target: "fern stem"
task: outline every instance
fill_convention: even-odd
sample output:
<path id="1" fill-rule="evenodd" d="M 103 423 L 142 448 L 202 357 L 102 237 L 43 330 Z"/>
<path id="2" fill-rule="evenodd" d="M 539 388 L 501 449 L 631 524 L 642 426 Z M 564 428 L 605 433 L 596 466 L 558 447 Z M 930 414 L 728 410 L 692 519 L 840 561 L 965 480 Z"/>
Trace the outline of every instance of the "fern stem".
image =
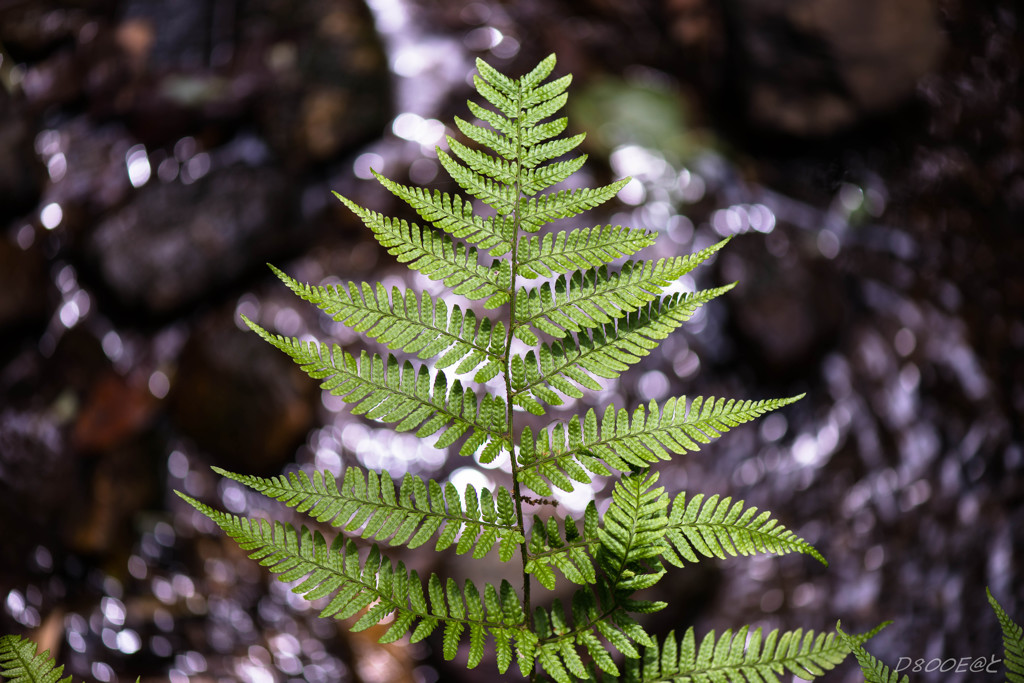
<path id="1" fill-rule="evenodd" d="M 510 257 L 509 322 L 506 331 L 505 358 L 506 362 L 505 379 L 507 418 L 509 433 L 511 471 L 513 480 L 513 494 L 518 528 L 524 539 L 520 544 L 523 578 L 523 599 L 527 630 L 533 631 L 533 618 L 531 600 L 531 579 L 527 569 L 529 557 L 524 518 L 519 468 L 516 457 L 516 435 L 514 421 L 514 412 L 512 378 L 512 342 L 517 321 L 516 312 L 516 299 L 518 268 L 518 252 L 521 223 L 522 172 L 521 83 L 517 80 L 517 115 L 515 121 L 515 141 L 516 147 L 515 162 L 514 201 L 512 217 L 513 221 L 513 231 Z M 531 683 L 536 680 L 536 666 L 531 670 L 529 679 Z"/>

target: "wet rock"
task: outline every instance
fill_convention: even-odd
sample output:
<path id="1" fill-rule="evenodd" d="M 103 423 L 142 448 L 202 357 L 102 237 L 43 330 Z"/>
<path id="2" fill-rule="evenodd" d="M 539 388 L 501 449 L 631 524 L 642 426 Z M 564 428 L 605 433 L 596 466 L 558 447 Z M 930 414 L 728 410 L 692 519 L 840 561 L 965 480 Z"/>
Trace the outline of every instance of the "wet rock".
<path id="1" fill-rule="evenodd" d="M 929 0 L 913 0 L 857 2 L 846 0 L 771 2 L 743 0 L 737 4 L 732 18 L 735 40 L 731 49 L 737 67 L 733 75 L 745 101 L 745 115 L 757 127 L 797 136 L 822 136 L 839 132 L 872 116 L 886 113 L 913 99 L 917 82 L 937 66 L 945 48 L 945 38 L 934 4 Z"/>
<path id="2" fill-rule="evenodd" d="M 111 450 L 138 434 L 150 423 L 158 408 L 157 400 L 141 380 L 131 381 L 114 372 L 108 372 L 92 385 L 76 418 L 71 437 L 72 442 L 76 450 L 83 453 L 103 453 Z"/>
<path id="3" fill-rule="evenodd" d="M 821 357 L 835 342 L 845 315 L 847 298 L 844 293 L 842 272 L 830 260 L 813 258 L 813 247 L 809 247 L 806 254 L 797 256 L 795 248 L 781 258 L 772 258 L 765 252 L 761 239 L 733 240 L 722 260 L 722 280 L 741 282 L 724 300 L 732 309 L 731 319 L 743 354 L 757 359 L 753 365 L 766 374 L 766 379 L 787 379 L 800 376 L 817 363 Z"/>
<path id="4" fill-rule="evenodd" d="M 73 503 L 77 495 L 76 467 L 57 422 L 47 411 L 9 410 L 0 411 L 0 531 L 4 539 L 0 546 L 0 574 L 16 574 L 26 570 L 36 546 L 50 546 L 59 540 L 65 521 L 74 515 Z"/>
<path id="5" fill-rule="evenodd" d="M 189 185 L 179 182 L 151 184 L 140 190 L 125 207 L 100 224 L 88 240 L 87 255 L 105 284 L 124 305 L 162 315 L 216 294 L 217 290 L 286 244 L 289 237 L 280 227 L 285 224 L 287 183 L 278 172 L 268 169 L 236 166 L 214 172 Z"/>
<path id="6" fill-rule="evenodd" d="M 231 311 L 221 310 L 209 315 L 194 333 L 184 348 L 170 397 L 170 413 L 177 427 L 211 455 L 214 462 L 246 472 L 276 472 L 293 456 L 293 451 L 313 424 L 315 403 L 320 395 L 317 386 L 284 355 L 252 333 L 237 328 Z"/>
<path id="7" fill-rule="evenodd" d="M 41 193 L 45 172 L 33 150 L 35 126 L 19 105 L 4 89 L 0 88 L 0 120 L 4 121 L 0 128 L 0 221 L 4 221 L 29 211 L 37 202 Z"/>
<path id="8" fill-rule="evenodd" d="M 390 117 L 390 79 L 386 57 L 367 8 L 361 0 L 346 0 L 342 2 L 311 2 L 303 4 L 300 10 L 268 7 L 264 19 L 289 29 L 287 34 L 278 34 L 265 55 L 273 70 L 273 84 L 260 100 L 258 118 L 262 132 L 276 152 L 292 166 L 332 159 L 347 150 L 380 134 Z M 297 42 L 290 36 L 305 35 L 304 41 Z"/>
<path id="9" fill-rule="evenodd" d="M 45 320 L 49 307 L 47 294 L 50 283 L 46 273 L 46 263 L 39 249 L 32 248 L 25 250 L 7 239 L 0 238 L 0 331 L 40 322 Z"/>

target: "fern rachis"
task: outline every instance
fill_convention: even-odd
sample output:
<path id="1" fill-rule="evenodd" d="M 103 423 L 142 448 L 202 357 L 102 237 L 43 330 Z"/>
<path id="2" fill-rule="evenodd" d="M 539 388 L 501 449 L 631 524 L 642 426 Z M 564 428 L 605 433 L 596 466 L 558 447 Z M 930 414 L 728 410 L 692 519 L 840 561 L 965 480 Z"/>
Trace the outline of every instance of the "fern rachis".
<path id="1" fill-rule="evenodd" d="M 797 399 L 749 401 L 677 397 L 628 409 L 609 405 L 600 419 L 594 409 L 535 428 L 522 424 L 521 411 L 544 418 L 548 409 L 597 389 L 641 360 L 698 309 L 733 285 L 687 294 L 666 291 L 724 246 L 726 240 L 688 256 L 646 261 L 633 256 L 654 242 L 655 233 L 616 225 L 541 232 L 551 221 L 574 216 L 612 199 L 628 178 L 598 188 L 562 189 L 555 187 L 582 166 L 585 156 L 568 157 L 584 136 L 562 137 L 567 120 L 553 117 L 566 102 L 570 76 L 547 80 L 556 63 L 552 54 L 526 75 L 513 80 L 479 60 L 474 85 L 485 103 L 468 105 L 477 122 L 455 119 L 465 143 L 451 137 L 438 159 L 465 195 L 407 187 L 375 173 L 376 180 L 415 211 L 425 224 L 392 219 L 338 196 L 395 259 L 468 300 L 481 302 L 485 312 L 426 293 L 358 282 L 326 287 L 300 283 L 276 268 L 274 272 L 297 295 L 388 350 L 354 355 L 335 345 L 282 337 L 247 319 L 249 327 L 363 416 L 487 462 L 509 458 L 512 487 L 479 492 L 408 475 L 401 482 L 351 466 L 338 482 L 326 472 L 268 478 L 217 471 L 320 522 L 341 528 L 337 541 L 289 524 L 239 518 L 182 495 L 272 572 L 307 598 L 328 600 L 323 615 L 355 619 L 357 631 L 390 617 L 385 641 L 409 634 L 415 642 L 440 628 L 444 657 L 453 658 L 461 642 L 469 643 L 469 666 L 481 663 L 488 640 L 503 674 L 516 658 L 520 672 L 534 680 L 542 674 L 561 683 L 594 675 L 653 682 L 691 666 L 672 636 L 660 643 L 632 615 L 661 610 L 666 604 L 633 596 L 658 582 L 671 565 L 737 554 L 804 552 L 822 560 L 817 550 L 756 509 L 716 497 L 669 498 L 650 465 L 696 450 L 734 427 Z M 748 657 L 739 645 L 701 647 L 699 659 L 720 677 L 768 679 L 785 668 L 815 676 L 839 662 L 849 649 L 832 638 L 770 633 L 761 647 L 757 630 Z M 523 588 L 420 576 L 388 558 L 386 546 L 418 547 L 433 538 L 438 552 L 450 547 L 479 559 L 496 547 L 502 562 L 520 556 Z M 602 516 L 592 504 L 580 519 L 536 516 L 527 527 L 527 489 L 543 497 L 598 476 L 616 476 L 611 505 Z M 568 610 L 559 602 L 537 607 L 531 593 L 531 576 L 546 590 L 557 586 L 556 570 L 577 587 Z M 494 211 L 487 216 L 474 213 L 474 198 Z M 374 542 L 359 552 L 352 533 Z"/>

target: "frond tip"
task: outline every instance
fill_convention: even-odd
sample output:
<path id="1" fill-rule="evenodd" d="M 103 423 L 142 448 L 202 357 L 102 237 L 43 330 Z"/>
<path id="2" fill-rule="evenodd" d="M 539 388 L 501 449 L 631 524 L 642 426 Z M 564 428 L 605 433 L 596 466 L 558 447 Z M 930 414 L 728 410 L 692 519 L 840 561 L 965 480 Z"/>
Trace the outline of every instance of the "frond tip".
<path id="1" fill-rule="evenodd" d="M 1000 624 L 1003 636 L 1004 652 L 1004 665 L 1007 671 L 1007 680 L 1011 683 L 1024 683 L 1024 628 L 1013 621 L 993 595 L 987 586 L 986 593 L 990 604 Z"/>
<path id="2" fill-rule="evenodd" d="M 682 567 L 684 559 L 692 563 L 698 561 L 698 553 L 706 557 L 717 557 L 724 560 L 726 556 L 749 555 L 761 552 L 782 555 L 792 552 L 800 552 L 808 554 L 827 566 L 827 562 L 817 549 L 780 524 L 766 511 L 759 513 L 756 507 L 744 507 L 744 501 L 732 502 L 731 497 L 720 498 L 717 494 L 705 499 L 704 494 L 696 494 L 687 503 L 685 492 L 680 492 L 674 500 L 666 529 L 666 539 L 671 548 L 665 550 L 664 557 L 675 566 Z"/>
<path id="3" fill-rule="evenodd" d="M 866 651 L 862 643 L 892 622 L 885 622 L 864 636 L 849 636 L 841 630 L 841 622 L 837 621 L 836 630 L 841 640 L 854 654 L 865 678 L 865 683 L 910 683 L 907 675 L 899 676 L 899 672 L 892 670 L 882 662 Z"/>

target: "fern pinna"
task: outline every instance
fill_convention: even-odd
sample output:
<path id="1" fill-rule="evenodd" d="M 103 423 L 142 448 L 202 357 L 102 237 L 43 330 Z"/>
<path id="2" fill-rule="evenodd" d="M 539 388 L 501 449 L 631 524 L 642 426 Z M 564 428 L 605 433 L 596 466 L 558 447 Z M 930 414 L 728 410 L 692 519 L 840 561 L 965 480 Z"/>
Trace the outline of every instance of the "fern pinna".
<path id="1" fill-rule="evenodd" d="M 417 212 L 424 224 L 389 218 L 338 196 L 398 261 L 449 288 L 443 296 L 365 283 L 319 286 L 301 283 L 279 270 L 274 271 L 294 293 L 389 351 L 351 353 L 337 346 L 278 336 L 247 319 L 247 325 L 361 415 L 487 463 L 507 457 L 512 473 L 511 489 L 464 489 L 407 474 L 401 481 L 351 465 L 338 480 L 327 471 L 268 478 L 219 472 L 342 532 L 333 542 L 307 528 L 224 513 L 183 495 L 256 559 L 308 600 L 324 599 L 323 616 L 354 619 L 355 631 L 389 620 L 382 640 L 421 639 L 440 629 L 446 659 L 465 646 L 472 668 L 490 647 L 503 674 L 515 660 L 522 675 L 534 680 L 775 680 L 785 669 L 812 677 L 835 665 L 850 649 L 833 638 L 787 633 L 740 632 L 724 645 L 704 641 L 695 655 L 692 631 L 680 642 L 652 638 L 634 616 L 662 609 L 666 604 L 634 597 L 663 578 L 666 567 L 727 555 L 802 552 L 824 561 L 815 549 L 764 513 L 727 499 L 679 496 L 671 501 L 650 465 L 698 448 L 740 424 L 797 399 L 750 401 L 680 397 L 627 409 L 612 406 L 540 425 L 549 408 L 594 390 L 636 364 L 703 305 L 732 286 L 682 294 L 665 291 L 723 247 L 724 241 L 687 256 L 650 260 L 630 258 L 655 241 L 655 232 L 611 225 L 542 232 L 552 221 L 576 215 L 612 199 L 629 179 L 600 187 L 550 191 L 581 167 L 586 156 L 568 157 L 584 135 L 563 136 L 567 118 L 552 118 L 566 102 L 570 76 L 547 80 L 556 63 L 553 54 L 520 79 L 508 78 L 480 60 L 474 87 L 489 106 L 468 103 L 476 122 L 455 119 L 467 144 L 449 136 L 438 160 L 467 196 L 490 208 L 483 216 L 465 196 L 405 186 L 375 173 L 377 181 Z M 433 539 L 434 547 L 482 557 L 496 547 L 502 562 L 520 556 L 523 588 L 420 575 L 387 557 L 387 546 L 418 546 Z M 604 516 L 591 504 L 580 519 L 527 516 L 528 490 L 544 497 L 599 476 L 619 476 Z M 558 601 L 536 606 L 530 583 L 553 590 L 559 576 L 579 586 L 567 607 Z"/>

